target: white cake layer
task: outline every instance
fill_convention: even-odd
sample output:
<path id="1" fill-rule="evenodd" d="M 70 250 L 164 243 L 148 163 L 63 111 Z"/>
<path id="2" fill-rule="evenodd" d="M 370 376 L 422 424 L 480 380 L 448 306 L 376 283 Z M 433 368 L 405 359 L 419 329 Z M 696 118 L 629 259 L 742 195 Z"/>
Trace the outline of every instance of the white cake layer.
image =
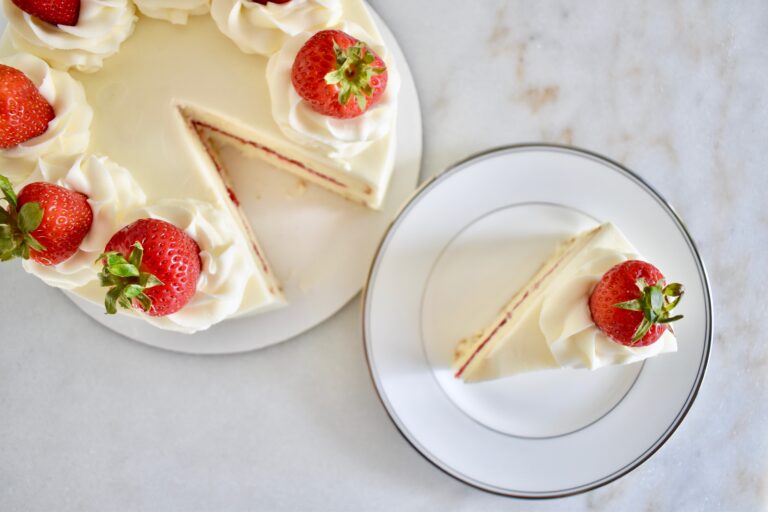
<path id="1" fill-rule="evenodd" d="M 589 311 L 588 300 L 592 290 L 603 274 L 615 265 L 631 259 L 640 259 L 636 249 L 613 224 L 607 223 L 595 229 L 581 234 L 562 243 L 525 286 L 514 296 L 497 317 L 483 332 L 459 344 L 455 359 L 456 375 L 468 382 L 487 380 L 527 372 L 564 367 L 596 369 L 607 365 L 632 363 L 663 353 L 676 351 L 677 345 L 674 336 L 668 329 L 656 343 L 643 347 L 630 347 L 614 342 L 594 325 Z"/>

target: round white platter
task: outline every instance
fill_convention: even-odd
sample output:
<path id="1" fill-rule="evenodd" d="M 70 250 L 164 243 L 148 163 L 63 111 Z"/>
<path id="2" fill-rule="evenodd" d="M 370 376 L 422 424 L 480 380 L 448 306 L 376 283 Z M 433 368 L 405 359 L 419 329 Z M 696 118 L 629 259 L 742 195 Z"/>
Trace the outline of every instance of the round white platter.
<path id="1" fill-rule="evenodd" d="M 398 109 L 397 136 L 397 152 L 394 172 L 385 203 L 379 212 L 375 212 L 312 185 L 304 186 L 300 180 L 284 172 L 276 172 L 263 162 L 245 157 L 233 149 L 224 149 L 222 156 L 236 191 L 258 191 L 257 195 L 239 193 L 243 208 L 285 292 L 289 305 L 281 309 L 252 316 L 227 320 L 205 331 L 190 335 L 160 330 L 137 319 L 121 315 L 106 316 L 102 307 L 68 293 L 64 293 L 87 314 L 110 329 L 142 343 L 173 351 L 198 354 L 224 354 L 246 352 L 282 342 L 310 329 L 336 313 L 360 291 L 378 243 L 398 208 L 413 192 L 418 183 L 422 150 L 421 110 L 413 78 L 404 55 L 392 33 L 380 18 L 374 13 L 386 44 L 395 57 L 402 80 Z M 5 28 L 6 20 L 0 12 L 0 32 Z"/>
<path id="2" fill-rule="evenodd" d="M 561 497 L 590 490 L 619 478 L 649 458 L 671 435 L 689 410 L 701 384 L 709 355 L 712 331 L 711 295 L 705 270 L 692 239 L 673 209 L 644 181 L 621 165 L 587 151 L 551 145 L 520 145 L 489 151 L 458 164 L 424 185 L 399 214 L 382 241 L 373 264 L 364 296 L 364 338 L 372 378 L 387 412 L 406 439 L 431 462 L 450 475 L 483 490 L 523 498 Z M 647 260 L 657 265 L 669 279 L 684 283 L 687 291 L 679 309 L 686 317 L 675 327 L 680 350 L 636 364 L 595 370 L 553 370 L 467 385 L 454 378 L 450 365 L 455 342 L 484 328 L 517 289 L 523 286 L 560 240 L 606 220 L 616 224 Z"/>

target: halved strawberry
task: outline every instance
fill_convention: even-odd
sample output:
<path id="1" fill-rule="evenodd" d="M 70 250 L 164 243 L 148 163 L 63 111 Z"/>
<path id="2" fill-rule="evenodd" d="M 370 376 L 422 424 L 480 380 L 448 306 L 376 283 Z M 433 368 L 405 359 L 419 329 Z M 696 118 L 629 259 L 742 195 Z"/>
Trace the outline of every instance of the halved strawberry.
<path id="1" fill-rule="evenodd" d="M 36 17 L 42 21 L 56 25 L 76 26 L 79 19 L 80 7 L 80 0 L 12 0 L 15 5 L 25 12 Z"/>
<path id="2" fill-rule="evenodd" d="M 631 260 L 616 265 L 605 273 L 594 289 L 589 300 L 590 313 L 595 324 L 613 340 L 626 346 L 647 346 L 657 341 L 667 328 L 667 324 L 682 319 L 682 315 L 670 316 L 670 312 L 677 306 L 684 292 L 683 286 L 679 283 L 665 284 L 665 278 L 659 269 L 649 263 L 637 260 Z"/>
<path id="3" fill-rule="evenodd" d="M 194 296 L 201 270 L 200 249 L 196 242 L 179 228 L 165 221 L 154 219 L 140 219 L 117 232 L 106 245 L 104 254 L 99 257 L 104 266 L 99 276 L 102 286 L 110 288 L 104 303 L 108 314 L 116 314 L 118 305 L 127 309 L 133 307 L 142 310 L 151 316 L 165 316 L 180 311 Z"/>
<path id="4" fill-rule="evenodd" d="M 21 71 L 15 68 L 0 64 L 0 149 L 8 149 L 42 134 L 47 130 L 49 122 L 56 117 L 52 107 L 45 99 L 31 80 Z"/>
<path id="5" fill-rule="evenodd" d="M 325 115 L 337 118 L 351 118 L 358 117 L 380 101 L 386 89 L 388 78 L 386 66 L 382 59 L 365 43 L 339 30 L 323 30 L 311 37 L 299 51 L 292 67 L 292 84 L 299 95 L 316 111 Z"/>
<path id="6" fill-rule="evenodd" d="M 86 195 L 52 184 L 41 182 L 31 183 L 23 188 L 17 198 L 8 179 L 0 175 L 0 189 L 8 206 L 7 210 L 0 209 L 0 261 L 6 261 L 15 257 L 32 260 L 44 265 L 55 265 L 68 259 L 75 253 L 90 230 L 93 219 L 93 214 Z"/>

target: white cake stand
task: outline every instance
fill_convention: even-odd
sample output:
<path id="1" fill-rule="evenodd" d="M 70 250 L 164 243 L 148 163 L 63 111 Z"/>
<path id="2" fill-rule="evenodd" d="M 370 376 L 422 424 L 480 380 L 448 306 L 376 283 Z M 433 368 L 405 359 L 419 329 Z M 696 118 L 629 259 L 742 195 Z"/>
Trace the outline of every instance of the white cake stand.
<path id="1" fill-rule="evenodd" d="M 402 77 L 397 128 L 397 153 L 394 173 L 385 204 L 379 212 L 374 212 L 312 185 L 304 186 L 300 180 L 285 172 L 277 172 L 261 161 L 244 157 L 235 149 L 223 150 L 222 156 L 237 190 L 258 190 L 258 197 L 240 194 L 245 212 L 285 290 L 289 305 L 276 311 L 225 321 L 204 332 L 188 335 L 160 330 L 137 319 L 121 315 L 106 316 L 102 305 L 97 305 L 69 293 L 64 293 L 84 312 L 103 325 L 129 338 L 159 348 L 192 354 L 228 354 L 250 351 L 285 341 L 312 328 L 336 313 L 360 291 L 377 246 L 398 208 L 413 192 L 418 182 L 422 151 L 421 111 L 413 78 L 403 53 L 390 30 L 374 12 L 387 46 L 393 53 Z M 8 22 L 0 11 L 0 33 Z"/>

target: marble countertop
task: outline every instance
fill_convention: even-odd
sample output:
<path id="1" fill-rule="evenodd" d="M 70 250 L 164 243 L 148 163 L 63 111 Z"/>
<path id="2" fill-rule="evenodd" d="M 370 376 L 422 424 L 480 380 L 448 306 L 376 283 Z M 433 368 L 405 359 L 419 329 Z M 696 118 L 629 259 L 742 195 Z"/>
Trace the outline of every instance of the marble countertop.
<path id="1" fill-rule="evenodd" d="M 700 394 L 684 424 L 656 455 L 627 477 L 596 491 L 568 499 L 544 502 L 517 501 L 479 492 L 450 478 L 431 466 L 403 440 L 382 409 L 369 379 L 361 341 L 358 299 L 308 334 L 267 350 L 234 357 L 193 357 L 162 352 L 131 342 L 94 323 L 58 292 L 27 276 L 14 265 L 1 265 L 3 338 L 0 364 L 0 510 L 68 511 L 141 510 L 648 510 L 765 510 L 768 506 L 768 348 L 761 328 L 768 320 L 761 285 L 768 282 L 764 251 L 768 248 L 768 209 L 763 198 L 768 186 L 765 151 L 768 140 L 768 4 L 763 1 L 540 2 L 432 0 L 370 0 L 400 40 L 416 78 L 422 103 L 425 135 L 423 179 L 472 153 L 503 144 L 533 141 L 559 142 L 585 147 L 625 163 L 655 186 L 678 210 L 699 245 L 714 287 L 716 333 L 710 367 Z"/>

